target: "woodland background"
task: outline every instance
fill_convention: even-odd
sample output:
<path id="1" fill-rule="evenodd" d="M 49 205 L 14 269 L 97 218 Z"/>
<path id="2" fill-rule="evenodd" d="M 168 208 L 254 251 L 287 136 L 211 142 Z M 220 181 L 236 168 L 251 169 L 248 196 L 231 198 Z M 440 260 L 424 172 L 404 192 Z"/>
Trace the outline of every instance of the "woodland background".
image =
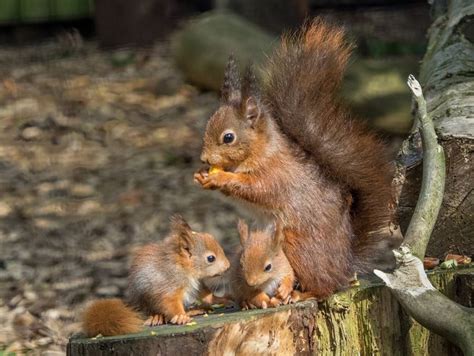
<path id="1" fill-rule="evenodd" d="M 194 229 L 209 231 L 227 246 L 236 241 L 236 217 L 243 215 L 218 194 L 205 191 L 193 184 L 192 173 L 200 166 L 199 155 L 206 121 L 219 104 L 218 93 L 189 83 L 174 58 L 175 31 L 184 31 L 192 19 L 216 8 L 226 8 L 254 23 L 275 38 L 283 31 L 300 25 L 305 16 L 321 16 L 346 26 L 349 35 L 358 45 L 344 84 L 343 98 L 355 113 L 380 132 L 395 155 L 411 127 L 411 99 L 405 84 L 408 73 L 416 74 L 426 45 L 426 32 L 430 23 L 429 6 L 423 1 L 363 0 L 262 1 L 259 7 L 246 0 L 211 1 L 143 0 L 137 2 L 97 0 L 95 4 L 79 5 L 76 16 L 62 17 L 52 11 L 31 17 L 19 12 L 8 20 L 0 5 L 0 252 L 0 354 L 33 350 L 51 355 L 64 352 L 68 337 L 81 329 L 77 317 L 87 301 L 101 297 L 123 297 L 126 286 L 128 256 L 137 246 L 162 238 L 167 232 L 168 217 L 175 212 L 182 213 Z M 209 76 L 219 78 L 223 73 L 209 72 Z M 229 53 L 221 53 L 224 61 Z"/>

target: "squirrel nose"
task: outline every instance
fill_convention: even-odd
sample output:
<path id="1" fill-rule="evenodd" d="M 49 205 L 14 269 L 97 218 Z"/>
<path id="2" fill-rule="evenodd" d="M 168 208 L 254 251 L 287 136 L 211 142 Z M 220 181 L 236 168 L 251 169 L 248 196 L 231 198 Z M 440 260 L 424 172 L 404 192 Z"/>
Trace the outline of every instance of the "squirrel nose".
<path id="1" fill-rule="evenodd" d="M 247 284 L 252 287 L 253 286 L 257 285 L 256 284 L 256 283 L 255 279 L 251 278 L 247 279 Z"/>
<path id="2" fill-rule="evenodd" d="M 207 155 L 206 155 L 203 153 L 200 157 L 201 162 L 204 164 L 210 165 Z"/>

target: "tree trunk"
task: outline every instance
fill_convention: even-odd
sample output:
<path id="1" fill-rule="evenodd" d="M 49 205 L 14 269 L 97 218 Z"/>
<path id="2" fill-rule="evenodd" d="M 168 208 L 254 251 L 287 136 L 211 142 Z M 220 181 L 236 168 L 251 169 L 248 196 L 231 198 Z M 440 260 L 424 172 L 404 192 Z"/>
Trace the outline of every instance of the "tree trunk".
<path id="1" fill-rule="evenodd" d="M 455 355 L 456 349 L 441 337 L 431 333 L 409 318 L 387 288 L 378 283 L 362 281 L 361 286 L 336 295 L 326 302 L 318 304 L 311 301 L 283 307 L 221 314 L 217 312 L 206 317 L 196 317 L 196 325 L 182 326 L 163 326 L 147 329 L 143 333 L 125 336 L 85 339 L 80 337 L 72 338 L 68 346 L 68 355 L 98 355 L 102 354 L 127 355 L 223 355 L 227 353 L 239 355 L 274 354 L 287 355 L 331 354 L 338 355 L 358 354 L 365 355 L 381 354 L 386 355 Z M 474 267 L 465 270 L 435 272 L 430 274 L 430 279 L 434 286 L 452 299 L 472 308 L 472 299 L 474 279 Z"/>
<path id="2" fill-rule="evenodd" d="M 450 1 L 435 1 L 433 5 L 434 21 L 429 33 L 429 41 L 428 48 L 421 67 L 420 78 L 427 103 L 428 113 L 434 119 L 439 141 L 443 147 L 446 155 L 447 178 L 444 198 L 440 213 L 428 246 L 427 255 L 443 258 L 449 252 L 471 255 L 474 253 L 474 97 L 474 82 L 473 78 L 474 68 L 474 7 L 471 0 L 454 0 Z M 421 142 L 418 134 L 413 134 L 405 145 L 400 160 L 400 175 L 397 180 L 400 189 L 399 206 L 400 223 L 404 232 L 413 213 L 421 186 L 422 160 Z"/>

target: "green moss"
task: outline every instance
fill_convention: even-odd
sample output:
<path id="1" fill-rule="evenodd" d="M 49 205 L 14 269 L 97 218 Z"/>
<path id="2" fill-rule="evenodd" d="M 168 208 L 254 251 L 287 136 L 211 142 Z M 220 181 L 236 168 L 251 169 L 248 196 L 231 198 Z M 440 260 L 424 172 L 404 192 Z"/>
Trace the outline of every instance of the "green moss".
<path id="1" fill-rule="evenodd" d="M 208 328 L 218 329 L 225 325 L 238 323 L 242 328 L 251 328 L 253 321 L 277 313 L 288 320 L 290 315 L 302 309 L 312 314 L 314 309 L 315 324 L 311 331 L 311 339 L 314 343 L 314 351 L 320 354 L 349 355 L 376 355 L 389 353 L 393 355 L 441 355 L 449 349 L 445 340 L 429 331 L 407 317 L 388 289 L 377 280 L 361 280 L 360 286 L 346 290 L 333 296 L 328 300 L 318 304 L 314 300 L 276 308 L 233 312 L 219 309 L 207 317 L 195 317 L 196 325 L 178 326 L 167 325 L 147 329 L 140 333 L 121 336 L 86 339 L 78 336 L 70 340 L 71 344 L 84 345 L 118 341 L 123 342 L 154 337 L 171 337 L 188 333 L 203 332 Z M 439 288 L 451 299 L 454 294 L 453 278 L 456 273 L 474 273 L 474 267 L 450 271 L 436 270 L 429 273 L 429 277 L 435 287 Z M 299 317 L 298 312 L 291 317 Z"/>

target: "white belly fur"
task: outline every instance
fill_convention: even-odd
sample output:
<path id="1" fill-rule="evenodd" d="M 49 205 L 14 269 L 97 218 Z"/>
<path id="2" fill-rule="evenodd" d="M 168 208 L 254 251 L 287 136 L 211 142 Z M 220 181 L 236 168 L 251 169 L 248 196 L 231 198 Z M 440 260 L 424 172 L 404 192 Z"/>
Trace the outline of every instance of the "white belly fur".
<path id="1" fill-rule="evenodd" d="M 185 307 L 189 307 L 191 305 L 195 302 L 199 292 L 200 288 L 200 284 L 199 280 L 195 279 L 190 279 L 187 287 L 184 294 L 183 299 L 183 303 Z"/>

